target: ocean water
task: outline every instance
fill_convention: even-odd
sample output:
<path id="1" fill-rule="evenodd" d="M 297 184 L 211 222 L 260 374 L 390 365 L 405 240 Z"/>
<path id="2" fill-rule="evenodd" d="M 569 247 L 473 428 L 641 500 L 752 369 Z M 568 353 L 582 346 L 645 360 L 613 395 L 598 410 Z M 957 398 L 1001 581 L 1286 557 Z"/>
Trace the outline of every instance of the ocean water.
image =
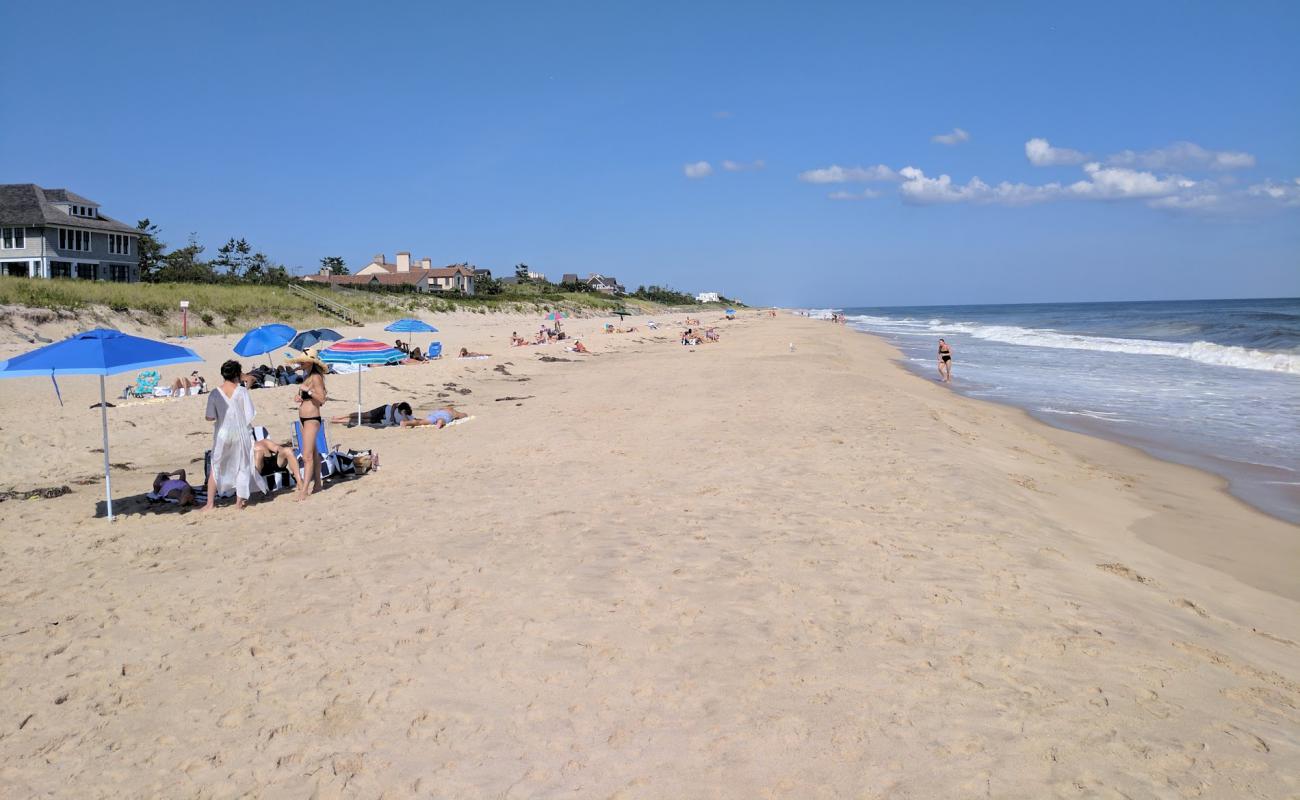
<path id="1" fill-rule="evenodd" d="M 1157 456 L 1212 471 L 1228 479 L 1233 494 L 1274 515 L 1300 524 L 1300 299 L 862 308 L 842 308 L 851 327 L 883 336 L 901 348 L 910 367 L 936 380 L 937 338 L 944 337 L 953 350 L 953 388 L 961 393 L 1020 406 L 1050 424 L 1135 445 Z M 829 310 L 811 313 L 829 317 Z"/>

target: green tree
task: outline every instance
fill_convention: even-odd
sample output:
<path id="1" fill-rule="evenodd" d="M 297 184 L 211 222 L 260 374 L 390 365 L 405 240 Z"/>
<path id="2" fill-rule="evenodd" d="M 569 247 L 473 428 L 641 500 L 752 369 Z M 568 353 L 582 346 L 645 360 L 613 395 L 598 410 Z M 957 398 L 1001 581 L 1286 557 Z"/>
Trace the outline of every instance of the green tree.
<path id="1" fill-rule="evenodd" d="M 475 295 L 498 295 L 502 293 L 502 285 L 500 280 L 489 275 L 475 277 L 474 282 Z"/>
<path id="2" fill-rule="evenodd" d="M 142 281 L 153 282 L 158 280 L 158 275 L 164 264 L 164 254 L 165 244 L 159 239 L 160 229 L 147 218 L 137 222 L 137 229 L 139 233 L 137 241 L 137 251 L 139 262 L 139 274 Z"/>
<path id="3" fill-rule="evenodd" d="M 515 275 L 516 279 L 519 284 L 527 284 L 531 280 L 529 276 L 530 269 L 526 263 L 518 263 L 515 268 Z"/>
<path id="4" fill-rule="evenodd" d="M 237 240 L 232 237 L 218 249 L 218 257 L 211 262 L 215 270 L 223 271 L 228 279 L 238 280 L 242 277 L 248 265 L 252 246 L 242 237 Z"/>
<path id="5" fill-rule="evenodd" d="M 251 283 L 265 283 L 270 270 L 273 265 L 268 257 L 260 251 L 248 258 L 245 264 L 243 274 L 243 281 Z"/>
<path id="6" fill-rule="evenodd" d="M 207 283 L 215 282 L 216 276 L 211 265 L 200 258 L 205 248 L 197 241 L 196 234 L 191 233 L 186 246 L 168 253 L 164 258 L 162 267 L 158 270 L 157 280 L 161 282 L 184 282 Z"/>
<path id="7" fill-rule="evenodd" d="M 334 275 L 350 275 L 349 270 L 343 258 L 338 256 L 328 256 L 320 259 L 321 268 Z"/>

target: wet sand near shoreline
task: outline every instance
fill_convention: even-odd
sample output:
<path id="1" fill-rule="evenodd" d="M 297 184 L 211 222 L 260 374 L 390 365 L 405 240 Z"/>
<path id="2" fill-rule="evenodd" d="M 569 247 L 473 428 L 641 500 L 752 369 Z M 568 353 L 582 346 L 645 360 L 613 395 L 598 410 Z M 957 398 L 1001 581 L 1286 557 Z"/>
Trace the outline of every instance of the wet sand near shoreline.
<path id="1" fill-rule="evenodd" d="M 49 381 L 0 382 L 0 487 L 69 483 L 71 495 L 0 503 L 0 794 L 65 796 L 588 797 L 1293 796 L 1300 788 L 1300 632 L 1298 529 L 1229 498 L 1212 476 L 1097 439 L 1051 428 L 1016 410 L 964 398 L 902 369 L 886 343 L 822 321 L 745 313 L 714 344 L 682 348 L 673 328 L 612 335 L 594 333 L 605 320 L 568 321 L 596 355 L 504 346 L 511 331 L 536 329 L 537 319 L 465 314 L 434 318 L 448 354 L 464 346 L 493 356 L 365 372 L 365 407 L 408 398 L 422 411 L 452 399 L 474 419 L 443 431 L 328 427 L 331 444 L 379 450 L 382 469 L 295 504 L 287 495 L 206 516 L 135 503 L 159 470 L 185 466 L 211 442 L 201 398 L 124 403 L 110 412 L 115 491 L 127 516 L 111 525 L 93 515 L 102 498 L 99 445 L 98 388 L 92 378 L 60 381 L 66 407 L 53 406 Z M 254 391 L 259 423 L 287 438 L 291 388 Z M 355 377 L 330 377 L 327 415 L 355 410 Z M 212 377 L 235 336 L 194 340 Z"/>

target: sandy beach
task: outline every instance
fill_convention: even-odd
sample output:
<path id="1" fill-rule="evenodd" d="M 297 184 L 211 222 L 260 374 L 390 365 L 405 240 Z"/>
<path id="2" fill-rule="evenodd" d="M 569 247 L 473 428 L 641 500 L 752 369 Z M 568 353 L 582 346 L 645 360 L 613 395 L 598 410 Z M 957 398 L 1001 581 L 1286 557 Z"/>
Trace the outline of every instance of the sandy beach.
<path id="1" fill-rule="evenodd" d="M 202 398 L 116 402 L 109 414 L 117 522 L 104 520 L 97 380 L 63 378 L 61 408 L 47 379 L 0 381 L 0 489 L 70 485 L 64 497 L 0 502 L 0 795 L 7 797 L 585 797 L 626 798 L 1296 797 L 1300 789 L 1300 530 L 1229 497 L 1217 478 L 1108 442 L 1050 428 L 1013 409 L 964 398 L 899 366 L 887 343 L 824 321 L 744 312 L 716 344 L 681 347 L 673 314 L 661 330 L 601 335 L 604 318 L 567 321 L 594 354 L 507 346 L 511 331 L 535 332 L 539 318 L 461 313 L 430 317 L 449 356 L 464 346 L 492 357 L 370 370 L 362 375 L 365 407 L 408 399 L 421 411 L 452 400 L 473 418 L 446 430 L 328 427 L 330 444 L 378 450 L 381 468 L 295 504 L 289 494 L 207 515 L 148 505 L 142 498 L 159 470 L 197 469 L 212 438 Z M 296 411 L 289 386 L 253 392 L 259 423 L 284 440 Z M 191 339 L 211 380 L 237 336 Z M 329 415 L 355 410 L 355 376 L 329 376 Z M 392 340 L 378 325 L 345 332 Z M 9 337 L 0 359 L 31 349 Z M 114 395 L 132 376 L 109 380 Z"/>

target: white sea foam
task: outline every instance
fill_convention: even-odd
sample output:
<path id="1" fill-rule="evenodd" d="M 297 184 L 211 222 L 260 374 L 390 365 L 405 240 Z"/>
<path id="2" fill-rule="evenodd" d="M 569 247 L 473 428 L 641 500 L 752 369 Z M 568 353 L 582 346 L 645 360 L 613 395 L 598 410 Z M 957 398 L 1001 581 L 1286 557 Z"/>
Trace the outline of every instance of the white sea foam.
<path id="1" fill-rule="evenodd" d="M 1300 374 L 1300 355 L 1256 350 L 1235 346 L 1220 345 L 1202 341 L 1187 343 L 1150 340 L 1088 336 L 1014 326 L 991 326 L 963 323 L 931 325 L 931 331 L 935 333 L 964 333 L 974 338 L 1011 344 L 1064 349 L 1102 351 L 1183 358 L 1205 364 L 1256 370 Z"/>

